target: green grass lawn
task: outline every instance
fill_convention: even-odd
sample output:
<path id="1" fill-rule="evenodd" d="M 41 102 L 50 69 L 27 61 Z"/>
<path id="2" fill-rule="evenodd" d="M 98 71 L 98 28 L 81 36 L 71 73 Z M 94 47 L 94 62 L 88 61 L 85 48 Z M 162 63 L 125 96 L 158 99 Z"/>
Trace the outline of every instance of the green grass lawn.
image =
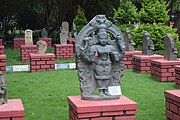
<path id="1" fill-rule="evenodd" d="M 25 110 L 25 120 L 68 120 L 69 115 L 68 110 L 67 96 L 80 95 L 79 84 L 76 70 L 58 70 L 60 71 L 40 72 L 33 73 L 27 72 L 10 73 L 4 74 L 7 80 L 8 94 L 9 99 L 18 98 L 22 99 Z M 174 82 L 168 83 L 162 83 L 150 77 L 150 74 L 140 74 L 132 72 L 132 70 L 125 70 L 124 75 L 122 90 L 123 95 L 124 95 L 137 102 L 138 104 L 138 108 L 136 116 L 137 116 L 137 120 L 165 120 L 165 103 L 164 90 L 179 89 L 175 86 Z"/>
<path id="2" fill-rule="evenodd" d="M 20 51 L 20 50 L 9 49 L 5 49 L 5 54 L 7 59 L 6 60 L 6 64 L 7 66 L 16 65 L 28 65 L 31 63 L 29 62 L 21 62 Z M 71 59 L 56 59 L 55 62 L 56 64 L 65 63 L 74 63 L 75 62 L 75 58 L 74 57 Z M 54 53 L 54 48 L 48 48 L 46 53 Z"/>

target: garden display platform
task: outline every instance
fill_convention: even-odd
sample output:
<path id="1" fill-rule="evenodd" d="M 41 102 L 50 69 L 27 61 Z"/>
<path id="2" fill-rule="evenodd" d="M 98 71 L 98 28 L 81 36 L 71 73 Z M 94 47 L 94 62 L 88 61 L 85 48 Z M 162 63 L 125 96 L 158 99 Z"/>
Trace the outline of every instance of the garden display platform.
<path id="1" fill-rule="evenodd" d="M 20 49 L 21 44 L 22 45 L 25 45 L 25 38 L 14 38 L 13 43 L 13 48 L 16 49 Z"/>
<path id="2" fill-rule="evenodd" d="M 180 87 L 180 65 L 178 66 L 174 66 L 175 70 L 175 84 Z"/>
<path id="3" fill-rule="evenodd" d="M 29 54 L 36 54 L 37 52 L 37 46 L 35 45 L 29 46 L 25 45 L 21 45 L 20 47 L 21 61 L 24 62 L 24 61 L 29 62 L 30 61 L 30 57 Z"/>

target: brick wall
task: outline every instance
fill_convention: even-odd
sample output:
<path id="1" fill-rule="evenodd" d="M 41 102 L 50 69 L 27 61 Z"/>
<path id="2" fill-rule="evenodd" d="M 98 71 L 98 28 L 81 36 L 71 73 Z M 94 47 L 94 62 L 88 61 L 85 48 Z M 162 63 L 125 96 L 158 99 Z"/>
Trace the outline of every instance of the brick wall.
<path id="1" fill-rule="evenodd" d="M 119 99 L 110 100 L 96 101 L 81 100 L 80 96 L 68 96 L 69 110 L 69 120 L 136 120 L 135 113 L 136 115 L 137 103 L 124 96 L 120 96 L 122 97 Z"/>
<path id="2" fill-rule="evenodd" d="M 141 55 L 142 53 L 142 51 L 127 51 L 126 50 L 125 55 L 123 59 L 124 64 L 124 68 L 133 68 L 133 55 Z"/>
<path id="3" fill-rule="evenodd" d="M 29 62 L 30 60 L 29 54 L 36 54 L 37 52 L 37 46 L 35 45 L 29 46 L 23 45 L 22 44 L 20 48 L 21 60 L 22 62 L 26 61 Z"/>
<path id="4" fill-rule="evenodd" d="M 73 44 L 73 51 L 75 54 L 75 45 L 76 39 L 74 38 L 67 38 L 67 43 L 69 44 Z"/>
<path id="5" fill-rule="evenodd" d="M 55 56 L 56 55 L 52 54 L 48 53 L 50 54 L 43 54 L 45 55 L 37 54 L 30 54 L 30 71 L 33 72 L 46 71 L 55 70 Z"/>
<path id="6" fill-rule="evenodd" d="M 13 48 L 16 49 L 20 49 L 21 44 L 22 45 L 25 45 L 25 38 L 14 38 Z"/>
<path id="7" fill-rule="evenodd" d="M 176 65 L 180 65 L 180 61 L 168 61 L 163 59 L 161 60 L 151 60 L 151 67 L 152 65 L 151 70 L 151 75 L 155 78 L 161 81 L 162 82 L 171 81 L 175 81 L 175 71 L 174 66 Z"/>
<path id="8" fill-rule="evenodd" d="M 3 39 L 0 39 L 0 46 L 3 46 Z"/>
<path id="9" fill-rule="evenodd" d="M 175 68 L 175 84 L 180 87 L 180 65 L 178 66 L 173 67 Z"/>
<path id="10" fill-rule="evenodd" d="M 4 53 L 4 46 L 0 46 L 0 55 L 3 55 Z"/>
<path id="11" fill-rule="evenodd" d="M 6 55 L 0 55 L 0 72 L 1 70 L 4 74 L 6 71 Z"/>
<path id="12" fill-rule="evenodd" d="M 165 93 L 166 101 L 165 105 L 166 109 L 165 113 L 166 111 L 166 119 L 169 120 L 180 120 L 180 90 L 166 90 Z"/>
<path id="13" fill-rule="evenodd" d="M 52 38 L 39 38 L 39 40 L 41 40 L 46 41 L 48 49 L 49 47 L 50 49 L 52 42 Z"/>
<path id="14" fill-rule="evenodd" d="M 66 45 L 59 44 L 55 44 L 54 47 L 55 55 L 57 59 L 64 59 L 73 58 L 73 45 L 71 44 L 64 44 Z"/>
<path id="15" fill-rule="evenodd" d="M 152 72 L 151 71 L 151 66 L 150 61 L 153 59 L 163 59 L 164 57 L 160 55 L 150 55 L 152 56 L 144 55 L 133 55 L 133 71 L 141 73 L 147 72 L 148 73 Z"/>

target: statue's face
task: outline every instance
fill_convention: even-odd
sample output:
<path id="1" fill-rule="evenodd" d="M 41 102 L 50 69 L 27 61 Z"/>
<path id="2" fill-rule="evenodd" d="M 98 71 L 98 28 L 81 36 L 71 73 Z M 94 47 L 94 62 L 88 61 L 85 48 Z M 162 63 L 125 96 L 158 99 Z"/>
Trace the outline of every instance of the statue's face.
<path id="1" fill-rule="evenodd" d="M 105 15 L 97 15 L 96 18 L 97 22 L 104 23 L 105 21 Z"/>

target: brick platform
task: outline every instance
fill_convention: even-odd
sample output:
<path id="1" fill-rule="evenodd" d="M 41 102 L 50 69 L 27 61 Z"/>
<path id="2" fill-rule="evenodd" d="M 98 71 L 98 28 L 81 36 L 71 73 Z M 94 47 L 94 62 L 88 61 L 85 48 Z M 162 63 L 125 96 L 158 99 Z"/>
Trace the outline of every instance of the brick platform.
<path id="1" fill-rule="evenodd" d="M 30 46 L 22 45 L 21 46 L 20 52 L 21 54 L 21 60 L 22 62 L 26 61 L 29 62 L 30 60 L 29 54 L 36 54 L 37 52 L 37 46 L 35 45 Z"/>
<path id="2" fill-rule="evenodd" d="M 4 74 L 6 71 L 6 55 L 0 55 L 0 72 L 1 70 Z"/>
<path id="3" fill-rule="evenodd" d="M 160 59 L 162 60 L 151 60 L 151 75 L 155 78 L 161 81 L 161 82 L 174 81 L 175 81 L 175 71 L 174 66 L 176 65 L 180 65 L 180 60 L 178 61 L 168 61 L 164 59 Z"/>
<path id="4" fill-rule="evenodd" d="M 136 120 L 135 113 L 136 115 L 137 103 L 122 95 L 120 99 L 108 100 L 95 101 L 81 100 L 80 96 L 68 96 L 69 110 L 69 120 Z"/>
<path id="5" fill-rule="evenodd" d="M 169 120 L 180 120 L 180 90 L 166 90 L 165 93 L 166 101 L 165 105 L 166 103 L 166 119 Z"/>
<path id="6" fill-rule="evenodd" d="M 50 48 L 52 43 L 52 38 L 39 38 L 39 40 L 42 40 L 46 42 L 47 43 L 47 47 Z"/>
<path id="7" fill-rule="evenodd" d="M 0 46 L 3 46 L 3 39 L 0 39 Z"/>
<path id="8" fill-rule="evenodd" d="M 75 45 L 76 39 L 74 38 L 67 38 L 67 43 L 69 44 L 73 44 L 73 53 L 75 53 Z"/>
<path id="9" fill-rule="evenodd" d="M 16 38 L 14 39 L 13 48 L 16 49 L 20 49 L 21 44 L 22 45 L 25 45 L 25 38 Z"/>
<path id="10" fill-rule="evenodd" d="M 6 104 L 0 105 L 0 120 L 24 120 L 24 109 L 22 103 L 23 102 L 19 99 L 12 99 L 7 101 L 9 102 Z"/>
<path id="11" fill-rule="evenodd" d="M 43 55 L 39 54 L 30 54 L 30 71 L 33 72 L 46 71 L 55 70 L 55 60 L 54 62 L 55 58 L 55 55 L 53 54 L 49 54 L 51 53 Z"/>
<path id="12" fill-rule="evenodd" d="M 4 53 L 4 46 L 0 46 L 0 55 L 3 55 Z"/>
<path id="13" fill-rule="evenodd" d="M 57 59 L 64 59 L 73 58 L 73 44 L 64 44 L 66 45 L 59 44 L 55 44 L 54 47 L 55 55 Z"/>
<path id="14" fill-rule="evenodd" d="M 141 55 L 142 53 L 142 51 L 127 51 L 126 50 L 125 55 L 123 59 L 124 64 L 124 68 L 133 68 L 133 57 L 131 56 L 136 55 Z"/>
<path id="15" fill-rule="evenodd" d="M 180 87 L 180 66 L 176 66 L 174 67 L 175 69 L 175 84 Z"/>
<path id="16" fill-rule="evenodd" d="M 151 72 L 151 68 L 150 61 L 153 59 L 163 59 L 164 57 L 160 55 L 150 55 L 152 56 L 144 55 L 133 55 L 133 71 L 141 73 L 146 73 L 144 72 L 150 73 Z"/>

